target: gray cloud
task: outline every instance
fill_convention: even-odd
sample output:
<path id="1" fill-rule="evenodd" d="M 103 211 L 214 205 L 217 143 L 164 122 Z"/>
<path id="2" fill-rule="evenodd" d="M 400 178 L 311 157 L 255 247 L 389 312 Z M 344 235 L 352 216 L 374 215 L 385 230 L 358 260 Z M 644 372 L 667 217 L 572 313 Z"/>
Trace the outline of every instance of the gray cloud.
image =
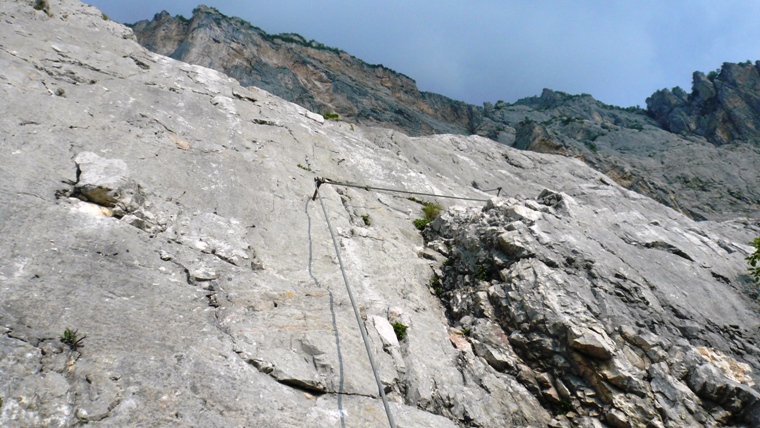
<path id="1" fill-rule="evenodd" d="M 204 0 L 227 15 L 238 16 L 271 33 L 294 32 L 344 50 L 370 63 L 381 63 L 416 80 L 419 88 L 476 104 L 501 99 L 511 102 L 522 97 L 536 95 L 545 87 L 572 93 L 589 93 L 604 102 L 623 106 L 644 105 L 644 99 L 657 89 L 676 86 L 689 89 L 692 71 L 713 71 L 723 63 L 760 59 L 758 50 L 760 3 L 753 1 L 723 0 L 657 1 L 653 0 L 627 1 L 589 0 L 585 2 L 476 0 L 465 2 L 453 0 L 388 0 L 382 3 L 345 0 L 314 2 L 292 0 L 243 2 L 226 0 Z M 149 18 L 162 10 L 190 16 L 196 1 L 174 0 L 133 1 L 89 0 L 113 19 L 126 23 Z"/>

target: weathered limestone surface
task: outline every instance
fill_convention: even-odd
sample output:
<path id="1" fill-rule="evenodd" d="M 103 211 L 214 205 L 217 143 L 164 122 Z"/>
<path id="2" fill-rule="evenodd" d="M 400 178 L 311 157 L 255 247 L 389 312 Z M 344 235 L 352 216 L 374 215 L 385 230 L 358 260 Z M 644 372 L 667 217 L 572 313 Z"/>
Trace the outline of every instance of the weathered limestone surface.
<path id="1" fill-rule="evenodd" d="M 696 71 L 691 95 L 680 89 L 658 91 L 647 100 L 647 110 L 635 107 L 622 108 L 605 104 L 587 94 L 573 95 L 547 89 L 539 96 L 521 99 L 512 104 L 501 101 L 475 106 L 440 95 L 419 91 L 412 79 L 381 66 L 372 66 L 344 52 L 292 34 L 270 35 L 238 18 L 225 16 L 213 8 L 201 6 L 195 9 L 192 18 L 185 19 L 162 12 L 133 26 L 139 42 L 152 51 L 191 63 L 213 68 L 239 80 L 241 84 L 256 86 L 315 111 L 340 113 L 341 120 L 393 128 L 410 135 L 438 133 L 477 134 L 521 149 L 575 157 L 612 178 L 622 186 L 648 196 L 697 220 L 730 220 L 740 217 L 760 218 L 760 188 L 757 184 L 757 166 L 760 162 L 760 67 L 756 64 L 724 64 L 719 73 L 703 74 Z"/>
<path id="2" fill-rule="evenodd" d="M 410 138 L 396 131 L 325 121 L 314 113 L 214 71 L 150 53 L 136 43 L 129 29 L 104 19 L 98 10 L 72 0 L 50 1 L 48 11 L 35 10 L 31 1 L 0 1 L 0 262 L 0 426 L 141 426 L 382 427 L 387 423 L 319 203 L 311 200 L 317 175 L 379 186 L 489 200 L 497 186 L 510 198 L 489 203 L 439 200 L 451 210 L 430 226 L 427 234 L 477 227 L 489 218 L 485 242 L 464 233 L 442 240 L 428 236 L 427 243 L 411 222 L 422 215 L 420 204 L 401 195 L 325 185 L 320 189 L 398 426 L 619 426 L 646 418 L 666 425 L 682 414 L 687 422 L 752 425 L 756 407 L 758 308 L 744 274 L 745 242 L 760 232 L 752 222 L 697 223 L 647 198 L 625 190 L 576 159 L 515 150 L 482 137 L 444 136 Z M 461 254 L 503 254 L 503 266 L 485 271 Z M 67 327 L 86 337 L 78 348 L 59 339 Z M 406 338 L 393 340 L 389 328 L 395 321 L 408 326 Z M 483 274 L 488 287 L 461 293 Z M 430 281 L 439 272 L 441 294 Z"/>
<path id="3" fill-rule="evenodd" d="M 642 210 L 650 202 L 633 193 L 601 182 L 565 186 L 562 192 L 544 190 L 535 198 L 494 199 L 483 208 L 453 208 L 437 218 L 425 232 L 427 248 L 444 249 L 447 260 L 437 267 L 437 294 L 445 304 L 450 321 L 473 346 L 467 348 L 498 371 L 514 376 L 547 408 L 561 411 L 551 426 L 698 426 L 754 426 L 760 423 L 760 396 L 754 376 L 760 366 L 757 344 L 758 315 L 755 309 L 746 305 L 742 289 L 751 286 L 745 274 L 741 250 L 669 210 Z"/>

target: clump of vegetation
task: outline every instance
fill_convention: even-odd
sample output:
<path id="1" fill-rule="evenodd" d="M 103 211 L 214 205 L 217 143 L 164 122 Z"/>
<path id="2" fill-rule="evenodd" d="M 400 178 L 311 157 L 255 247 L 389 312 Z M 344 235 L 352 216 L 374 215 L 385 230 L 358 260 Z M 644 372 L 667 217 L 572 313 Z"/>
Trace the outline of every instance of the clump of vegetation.
<path id="1" fill-rule="evenodd" d="M 753 239 L 753 241 L 749 243 L 756 249 L 750 256 L 746 257 L 749 266 L 748 269 L 750 275 L 755 281 L 760 286 L 760 266 L 757 265 L 760 264 L 760 237 Z"/>
<path id="2" fill-rule="evenodd" d="M 639 131 L 643 131 L 643 126 L 641 124 L 637 123 L 633 125 L 629 128 L 634 129 Z"/>
<path id="3" fill-rule="evenodd" d="M 426 202 L 422 202 L 423 206 L 422 210 L 425 218 L 416 219 L 413 221 L 414 225 L 418 230 L 422 230 L 439 215 L 443 208 L 442 206 L 436 203 Z"/>
<path id="4" fill-rule="evenodd" d="M 188 23 L 191 22 L 191 19 L 187 18 L 180 14 L 179 14 L 175 16 L 176 19 L 184 23 Z"/>
<path id="5" fill-rule="evenodd" d="M 311 169 L 310 168 L 299 163 L 298 165 L 297 163 L 297 167 L 303 170 L 307 171 L 311 171 Z"/>
<path id="6" fill-rule="evenodd" d="M 109 21 L 110 19 L 108 15 L 104 13 L 102 13 L 102 19 L 105 21 Z"/>
<path id="7" fill-rule="evenodd" d="M 79 337 L 78 334 L 78 330 L 73 330 L 67 327 L 60 339 L 62 343 L 68 346 L 72 351 L 76 351 L 80 348 L 84 347 L 82 341 L 87 337 L 86 335 Z"/>
<path id="8" fill-rule="evenodd" d="M 683 183 L 686 187 L 696 191 L 707 191 L 710 187 L 710 183 L 703 180 L 698 177 L 694 176 L 693 177 L 689 177 L 685 175 L 679 175 L 675 178 Z"/>
<path id="9" fill-rule="evenodd" d="M 421 231 L 422 230 L 431 222 L 430 220 L 419 218 L 421 219 L 414 219 L 413 223 L 415 227 L 416 228 Z"/>
<path id="10" fill-rule="evenodd" d="M 575 122 L 582 123 L 585 121 L 581 118 L 577 117 L 561 117 L 561 122 L 563 126 L 567 126 L 572 123 Z"/>
<path id="11" fill-rule="evenodd" d="M 595 154 L 598 153 L 598 147 L 592 142 L 585 142 L 586 147 L 590 150 Z"/>
<path id="12" fill-rule="evenodd" d="M 568 400 L 562 400 L 559 406 L 559 413 L 562 414 L 566 414 L 573 410 L 574 410 L 573 407 L 572 403 Z"/>
<path id="13" fill-rule="evenodd" d="M 432 288 L 435 295 L 440 297 L 443 293 L 443 289 L 442 284 L 439 277 L 435 274 L 433 274 L 433 275 L 430 279 L 430 287 Z"/>
<path id="14" fill-rule="evenodd" d="M 326 112 L 321 115 L 327 120 L 339 121 L 340 119 L 339 114 L 330 112 Z"/>
<path id="15" fill-rule="evenodd" d="M 462 335 L 466 337 L 470 337 L 472 332 L 471 328 L 465 328 L 467 327 L 461 329 L 461 331 Z"/>
<path id="16" fill-rule="evenodd" d="M 476 270 L 475 277 L 478 280 L 483 281 L 487 281 L 488 279 L 488 273 L 484 265 L 478 265 Z"/>
<path id="17" fill-rule="evenodd" d="M 361 215 L 361 217 L 366 227 L 367 226 L 371 226 L 371 224 L 372 224 L 368 214 L 363 214 L 365 215 Z"/>
<path id="18" fill-rule="evenodd" d="M 646 110 L 642 108 L 638 105 L 634 106 L 632 106 L 623 108 L 621 109 L 627 112 L 641 114 L 645 114 Z"/>
<path id="19" fill-rule="evenodd" d="M 407 336 L 407 332 L 408 326 L 403 324 L 403 323 L 397 321 L 397 322 L 392 323 L 393 328 L 396 336 L 399 341 L 402 341 Z"/>
<path id="20" fill-rule="evenodd" d="M 433 220 L 439 215 L 442 210 L 442 206 L 438 204 L 434 203 L 425 203 L 422 209 L 426 219 Z"/>
<path id="21" fill-rule="evenodd" d="M 33 6 L 35 10 L 43 11 L 47 13 L 49 13 L 49 5 L 47 0 L 36 0 L 34 6 Z"/>
<path id="22" fill-rule="evenodd" d="M 744 196 L 742 192 L 740 190 L 728 189 L 727 190 L 728 194 L 732 197 L 739 200 L 744 200 Z"/>

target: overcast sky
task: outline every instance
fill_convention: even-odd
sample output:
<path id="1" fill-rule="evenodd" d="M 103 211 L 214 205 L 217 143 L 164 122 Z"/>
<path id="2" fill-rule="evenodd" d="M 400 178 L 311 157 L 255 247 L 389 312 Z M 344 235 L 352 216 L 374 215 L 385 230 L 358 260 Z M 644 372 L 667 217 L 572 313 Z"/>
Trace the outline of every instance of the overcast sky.
<path id="1" fill-rule="evenodd" d="M 369 63 L 382 64 L 415 79 L 420 90 L 430 91 L 475 104 L 500 100 L 511 102 L 523 97 L 538 95 L 546 88 L 577 94 L 588 93 L 606 103 L 622 106 L 645 105 L 645 99 L 657 89 L 680 86 L 690 92 L 692 71 L 708 72 L 719 68 L 722 63 L 760 60 L 760 0 L 587 0 L 581 1 L 515 0 L 387 0 L 380 2 L 353 0 L 277 0 L 205 0 L 204 4 L 215 7 L 227 15 L 240 17 L 270 33 L 292 32 L 345 51 Z M 151 17 L 162 10 L 190 17 L 199 0 L 87 0 L 118 22 L 133 22 Z"/>

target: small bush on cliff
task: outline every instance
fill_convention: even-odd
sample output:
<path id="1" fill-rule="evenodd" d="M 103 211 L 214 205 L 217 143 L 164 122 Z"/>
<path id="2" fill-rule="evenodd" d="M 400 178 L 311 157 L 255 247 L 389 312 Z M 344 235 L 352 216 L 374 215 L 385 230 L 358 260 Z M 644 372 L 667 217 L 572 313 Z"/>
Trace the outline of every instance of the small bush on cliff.
<path id="1" fill-rule="evenodd" d="M 327 120 L 331 120 L 338 121 L 340 120 L 339 115 L 340 114 L 330 112 L 326 112 L 321 115 Z"/>
<path id="2" fill-rule="evenodd" d="M 401 341 L 405 338 L 407 334 L 406 332 L 408 328 L 409 327 L 399 322 L 395 322 L 391 324 L 393 325 L 394 332 L 398 340 Z"/>
<path id="3" fill-rule="evenodd" d="M 69 347 L 72 351 L 76 351 L 80 348 L 84 346 L 82 343 L 87 336 L 86 335 L 79 337 L 78 334 L 78 330 L 73 330 L 67 327 L 60 339 L 60 341 Z"/>
<path id="4" fill-rule="evenodd" d="M 760 263 L 760 237 L 753 240 L 750 244 L 756 249 L 751 255 L 746 258 L 749 266 L 748 268 L 750 276 L 752 276 L 758 285 L 760 285 L 760 266 L 758 266 Z"/>
<path id="5" fill-rule="evenodd" d="M 423 206 L 422 210 L 425 218 L 415 219 L 413 223 L 418 230 L 422 230 L 439 215 L 442 209 L 442 206 L 436 203 L 426 202 L 422 202 Z"/>

